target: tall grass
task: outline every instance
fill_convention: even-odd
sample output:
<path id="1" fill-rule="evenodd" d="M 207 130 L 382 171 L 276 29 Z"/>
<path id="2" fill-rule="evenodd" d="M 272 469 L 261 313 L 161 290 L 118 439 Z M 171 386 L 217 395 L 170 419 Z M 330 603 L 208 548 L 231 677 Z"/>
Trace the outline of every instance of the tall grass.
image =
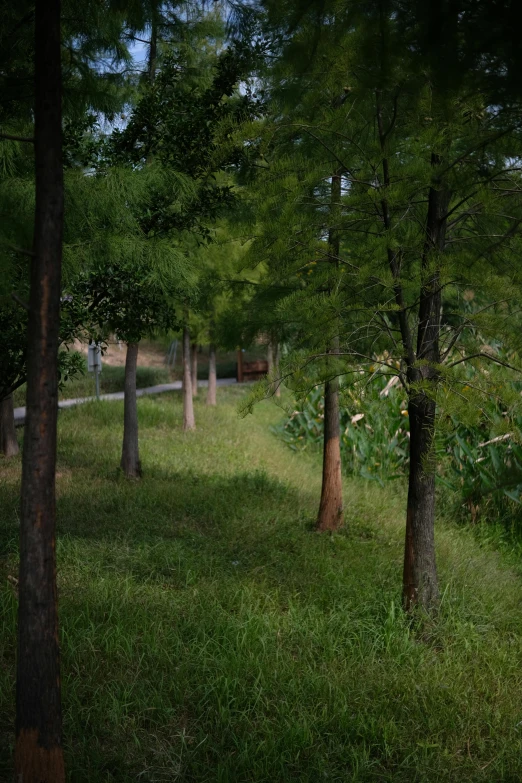
<path id="1" fill-rule="evenodd" d="M 488 543 L 443 522 L 436 532 L 444 598 L 437 619 L 409 624 L 399 608 L 404 506 L 403 482 L 384 488 L 355 478 L 346 482 L 347 531 L 323 537 L 311 531 L 318 503 L 320 464 L 315 455 L 293 453 L 268 430 L 280 414 L 275 407 L 260 406 L 254 416 L 240 421 L 235 412 L 241 389 L 220 390 L 220 405 L 215 411 L 197 403 L 198 430 L 188 435 L 181 432 L 181 401 L 177 394 L 139 400 L 141 451 L 145 474 L 142 482 L 126 482 L 117 470 L 121 440 L 121 403 L 88 404 L 60 415 L 58 478 L 58 550 L 65 742 L 69 779 L 75 783 L 188 781 L 192 782 L 355 781 L 520 781 L 522 770 L 521 573 Z M 0 462 L 0 623 L 0 780 L 11 780 L 16 596 L 6 576 L 17 574 L 19 463 Z"/>

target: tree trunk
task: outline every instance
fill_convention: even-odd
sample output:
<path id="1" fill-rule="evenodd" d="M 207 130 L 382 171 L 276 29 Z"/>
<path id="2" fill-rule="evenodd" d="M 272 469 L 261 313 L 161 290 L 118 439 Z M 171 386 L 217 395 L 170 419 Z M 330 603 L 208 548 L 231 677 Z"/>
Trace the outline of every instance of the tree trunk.
<path id="1" fill-rule="evenodd" d="M 450 191 L 436 180 L 429 192 L 425 243 L 422 261 L 422 279 L 419 303 L 417 338 L 416 365 L 408 367 L 410 436 L 410 459 L 403 581 L 403 602 L 406 610 L 410 610 L 417 605 L 428 611 L 437 605 L 439 598 L 434 539 L 435 515 L 435 475 L 436 467 L 433 451 L 437 390 L 439 378 L 440 351 L 439 347 L 441 319 L 441 281 L 439 265 L 434 266 L 433 259 L 437 260 L 444 249 L 448 208 L 450 200 Z M 433 153 L 431 163 L 434 168 L 442 163 L 440 156 Z"/>
<path id="2" fill-rule="evenodd" d="M 35 223 L 30 285 L 28 332 L 26 416 L 22 472 L 16 709 L 16 735 L 15 760 L 16 780 L 25 783 L 64 783 L 65 775 L 63 758 L 55 552 L 55 482 L 56 460 L 58 360 L 63 212 L 63 173 L 62 164 L 60 0 L 35 0 Z"/>
<path id="3" fill-rule="evenodd" d="M 322 488 L 319 512 L 316 527 L 317 531 L 334 531 L 343 525 L 342 479 L 340 445 L 339 382 L 338 378 L 333 378 L 325 383 L 324 406 L 324 432 Z M 332 177 L 331 190 L 331 225 L 328 238 L 329 248 L 329 260 L 332 270 L 336 270 L 339 264 L 340 242 L 340 236 L 337 224 L 340 217 L 341 183 L 341 173 L 336 171 Z M 335 334 L 329 351 L 334 354 L 339 351 L 339 337 Z"/>
<path id="4" fill-rule="evenodd" d="M 279 366 L 279 344 L 270 340 L 267 346 L 267 353 L 268 375 L 277 374 Z M 274 396 L 279 397 L 281 396 L 280 383 L 281 382 L 275 381 L 272 385 Z"/>
<path id="5" fill-rule="evenodd" d="M 149 82 L 153 84 L 155 80 L 157 56 L 157 22 L 155 18 L 151 21 L 151 33 L 149 46 L 148 71 Z"/>
<path id="6" fill-rule="evenodd" d="M 190 331 L 187 325 L 183 330 L 183 383 L 182 387 L 183 399 L 183 431 L 195 430 L 195 424 L 192 389 L 191 374 L 190 349 Z"/>
<path id="7" fill-rule="evenodd" d="M 139 457 L 138 422 L 136 387 L 137 365 L 139 342 L 127 343 L 127 350 L 125 368 L 124 391 L 124 424 L 122 454 L 120 465 L 125 475 L 130 478 L 139 478 L 142 474 L 141 465 Z"/>
<path id="8" fill-rule="evenodd" d="M 279 374 L 280 347 L 279 343 L 276 343 L 275 347 L 274 356 L 274 363 L 277 374 Z M 281 381 L 277 381 L 275 385 L 275 391 L 274 393 L 276 397 L 281 397 Z"/>
<path id="9" fill-rule="evenodd" d="M 192 343 L 191 348 L 191 373 L 192 395 L 194 397 L 198 396 L 198 362 L 197 343 Z"/>
<path id="10" fill-rule="evenodd" d="M 432 452 L 436 404 L 434 400 L 428 399 L 424 393 L 411 398 L 408 407 L 410 427 L 410 460 L 403 578 L 403 598 L 405 610 L 409 610 L 418 604 L 427 610 L 437 604 L 439 596 L 435 552 L 434 532 L 435 510 L 435 469 Z"/>
<path id="11" fill-rule="evenodd" d="M 271 339 L 267 346 L 267 357 L 268 373 L 269 375 L 273 372 L 274 368 L 274 357 L 273 344 Z"/>
<path id="12" fill-rule="evenodd" d="M 0 402 L 0 452 L 8 458 L 15 456 L 19 453 L 19 448 L 16 433 L 14 418 L 13 398 L 10 394 Z"/>
<path id="13" fill-rule="evenodd" d="M 324 440 L 322 488 L 320 505 L 316 528 L 319 531 L 333 531 L 339 528 L 343 522 L 342 480 L 341 467 L 340 439 L 339 400 L 339 382 L 336 378 L 325 383 L 324 408 Z"/>
<path id="14" fill-rule="evenodd" d="M 216 396 L 217 384 L 216 361 L 216 350 L 215 345 L 210 345 L 209 354 L 209 374 L 208 381 L 207 404 L 215 406 L 217 403 Z"/>

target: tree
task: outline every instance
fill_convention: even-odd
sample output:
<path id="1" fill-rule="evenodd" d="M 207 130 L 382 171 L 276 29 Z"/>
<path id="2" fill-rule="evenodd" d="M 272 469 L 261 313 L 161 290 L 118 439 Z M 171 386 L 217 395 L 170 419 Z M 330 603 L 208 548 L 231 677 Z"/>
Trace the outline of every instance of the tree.
<path id="1" fill-rule="evenodd" d="M 63 203 L 62 95 L 66 94 L 68 107 L 73 112 L 80 104 L 93 105 L 94 87 L 101 83 L 110 84 L 112 80 L 91 66 L 97 50 L 108 52 L 120 43 L 113 36 L 115 28 L 120 34 L 122 19 L 114 26 L 115 17 L 109 13 L 110 41 L 106 36 L 105 18 L 101 18 L 96 35 L 92 35 L 95 4 L 85 3 L 66 19 L 61 31 L 60 0 L 37 0 L 35 6 L 22 2 L 15 8 L 8 3 L 2 35 L 6 34 L 10 45 L 2 48 L 2 56 L 11 59 L 1 70 L 2 98 L 0 107 L 2 126 L 21 125 L 31 132 L 1 132 L 0 138 L 16 144 L 34 144 L 35 196 L 34 229 L 31 233 L 33 250 L 2 247 L 2 261 L 14 253 L 31 259 L 26 352 L 10 346 L 9 353 L 15 361 L 14 383 L 18 384 L 24 372 L 18 363 L 21 355 L 27 382 L 27 409 L 23 454 L 20 548 L 15 765 L 17 778 L 25 783 L 58 783 L 65 780 L 61 735 L 61 718 L 55 548 L 55 491 L 57 392 L 59 378 L 60 306 L 62 259 Z M 62 63 L 61 32 L 69 45 Z M 25 181 L 22 188 L 32 196 L 32 182 Z M 18 218 L 27 202 L 12 215 Z M 34 26 L 34 46 L 30 40 Z"/>
<path id="2" fill-rule="evenodd" d="M 97 342 L 103 342 L 112 332 L 127 345 L 125 372 L 124 420 L 121 467 L 126 477 L 139 478 L 142 472 L 139 454 L 136 385 L 137 360 L 140 340 L 145 336 L 175 328 L 176 323 L 174 282 L 169 286 L 155 275 L 150 253 L 158 250 L 152 242 L 133 237 L 133 254 L 128 253 L 128 244 L 123 246 L 126 258 L 114 259 L 112 264 L 102 264 L 83 273 L 75 282 L 71 295 L 72 306 L 81 308 L 84 313 L 83 322 L 90 338 Z M 169 250 L 162 242 L 158 252 Z M 173 275 L 180 267 L 175 265 L 169 271 Z"/>
<path id="3" fill-rule="evenodd" d="M 35 140 L 36 206 L 29 307 L 27 370 L 27 409 L 23 456 L 20 558 L 16 708 L 16 740 L 15 763 L 17 777 L 25 783 L 59 783 L 65 779 L 62 745 L 55 549 L 55 479 L 58 359 L 62 226 L 63 222 L 63 179 L 61 149 L 61 75 L 60 2 L 38 0 L 35 7 Z"/>
<path id="4" fill-rule="evenodd" d="M 446 313 L 447 303 L 455 300 L 454 291 L 489 285 L 485 297 L 494 305 L 497 285 L 490 274 L 504 265 L 520 219 L 518 166 L 508 160 L 520 143 L 518 125 L 506 111 L 487 108 L 476 80 L 459 78 L 455 87 L 438 79 L 414 24 L 405 26 L 401 14 L 406 4 L 378 0 L 366 3 L 266 4 L 275 16 L 274 42 L 282 55 L 276 67 L 282 89 L 270 87 L 275 105 L 270 139 L 279 138 L 263 149 L 269 165 L 263 179 L 265 210 L 261 249 L 271 267 L 273 284 L 290 283 L 291 275 L 313 275 L 299 293 L 296 287 L 279 303 L 279 314 L 299 324 L 301 363 L 294 343 L 295 361 L 287 364 L 295 379 L 315 360 L 313 330 L 324 332 L 326 319 L 339 325 L 339 355 L 345 359 L 335 372 L 349 378 L 355 372 L 374 378 L 376 359 L 382 375 L 398 371 L 409 398 L 411 452 L 404 577 L 404 607 L 435 608 L 438 596 L 434 541 L 435 501 L 434 439 L 440 388 L 458 390 L 458 350 L 467 353 L 475 327 L 461 311 Z M 336 224 L 341 232 L 339 272 L 332 287 L 319 271 L 327 228 L 324 196 L 325 162 L 340 167 L 342 187 Z M 328 378 L 328 361 L 316 370 Z M 313 89 L 320 82 L 323 101 Z M 510 200 L 509 213 L 500 205 Z"/>
<path id="5" fill-rule="evenodd" d="M 190 354 L 191 348 L 190 331 L 188 323 L 188 315 L 187 313 L 183 327 L 183 378 L 182 382 L 183 404 L 183 430 L 186 431 L 194 430 L 196 426 L 194 414 L 192 385 L 191 358 Z"/>
<path id="6" fill-rule="evenodd" d="M 216 140 L 223 135 L 222 126 L 237 124 L 239 118 L 251 111 L 248 99 L 239 95 L 237 85 L 252 53 L 244 46 L 232 46 L 218 53 L 211 48 L 203 47 L 203 54 L 194 55 L 193 32 L 189 29 L 186 37 L 176 38 L 164 33 L 161 41 L 162 55 L 156 59 L 155 79 L 148 84 L 136 106 L 125 129 L 112 135 L 108 149 L 110 161 L 122 163 L 134 170 L 149 166 L 152 159 L 166 171 L 181 173 L 192 185 L 194 191 L 181 207 L 173 208 L 171 192 L 162 187 L 150 192 L 147 207 L 141 216 L 141 228 L 148 238 L 178 236 L 178 245 L 190 254 L 198 245 L 211 241 L 210 224 L 235 201 L 231 185 L 221 172 L 242 158 L 241 148 L 228 141 L 219 147 Z M 190 339 L 188 317 L 185 313 L 183 332 L 184 378 L 184 430 L 195 427 L 192 398 L 197 392 L 197 347 L 192 344 L 192 366 L 190 366 Z M 190 386 L 186 369 L 187 361 L 192 374 Z M 200 31 L 196 28 L 196 39 Z"/>
<path id="7" fill-rule="evenodd" d="M 3 453 L 6 458 L 12 457 L 18 455 L 19 449 L 16 433 L 14 417 L 13 400 L 12 395 L 9 395 L 0 402 L 0 453 Z"/>

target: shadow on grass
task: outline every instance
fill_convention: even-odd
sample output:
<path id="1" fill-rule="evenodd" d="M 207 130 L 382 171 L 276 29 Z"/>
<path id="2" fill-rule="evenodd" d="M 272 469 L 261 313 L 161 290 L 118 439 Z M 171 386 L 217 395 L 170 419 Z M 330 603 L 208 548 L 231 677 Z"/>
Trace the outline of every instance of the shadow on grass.
<path id="1" fill-rule="evenodd" d="M 167 584 L 175 588 L 198 583 L 217 582 L 222 579 L 252 582 L 312 601 L 317 583 L 345 584 L 340 592 L 369 590 L 372 580 L 379 586 L 383 576 L 370 566 L 368 555 L 382 545 L 378 536 L 369 540 L 365 524 L 352 523 L 349 538 L 342 533 L 333 539 L 328 535 L 315 534 L 312 529 L 318 500 L 315 495 L 289 486 L 259 469 L 226 476 L 215 474 L 198 475 L 195 471 L 172 471 L 151 467 L 141 482 L 126 481 L 115 469 L 107 478 L 86 469 L 79 475 L 77 470 L 60 487 L 57 509 L 58 526 L 57 533 L 59 559 L 84 560 L 86 567 L 150 584 Z M 0 529 L 0 550 L 11 559 L 16 556 L 18 547 L 18 499 L 14 488 L 0 492 L 0 500 L 8 517 Z M 84 456 L 84 468 L 92 465 L 92 455 Z M 328 595 L 319 590 L 320 601 L 329 602 Z"/>

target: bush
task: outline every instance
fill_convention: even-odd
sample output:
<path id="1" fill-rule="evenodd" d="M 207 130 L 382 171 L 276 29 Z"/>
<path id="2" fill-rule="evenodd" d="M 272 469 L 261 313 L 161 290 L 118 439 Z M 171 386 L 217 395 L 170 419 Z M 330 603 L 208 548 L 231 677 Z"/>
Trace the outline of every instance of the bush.
<path id="1" fill-rule="evenodd" d="M 522 424 L 518 401 L 511 406 L 502 405 L 494 395 L 490 395 L 467 417 L 449 414 L 441 409 L 435 446 L 437 461 L 437 476 L 439 485 L 452 491 L 446 496 L 446 505 L 450 504 L 452 515 L 476 521 L 479 516 L 511 526 L 522 524 L 522 446 L 519 441 Z M 409 459 L 409 426 L 406 394 L 399 384 L 385 392 L 385 379 L 379 379 L 369 386 L 346 386 L 341 388 L 341 451 L 344 473 L 383 482 L 405 476 Z M 276 430 L 292 449 L 321 448 L 323 438 L 323 388 L 319 387 L 309 393 L 296 410 Z M 520 397 L 518 386 L 513 384 L 516 397 Z"/>
<path id="2" fill-rule="evenodd" d="M 402 388 L 391 388 L 385 396 L 385 379 L 364 388 L 352 387 L 341 387 L 341 448 L 344 472 L 383 483 L 403 475 L 408 459 L 408 449 L 409 429 L 405 395 Z M 324 411 L 323 392 L 322 387 L 318 387 L 309 394 L 300 406 L 278 430 L 285 441 L 296 451 L 322 444 Z"/>

